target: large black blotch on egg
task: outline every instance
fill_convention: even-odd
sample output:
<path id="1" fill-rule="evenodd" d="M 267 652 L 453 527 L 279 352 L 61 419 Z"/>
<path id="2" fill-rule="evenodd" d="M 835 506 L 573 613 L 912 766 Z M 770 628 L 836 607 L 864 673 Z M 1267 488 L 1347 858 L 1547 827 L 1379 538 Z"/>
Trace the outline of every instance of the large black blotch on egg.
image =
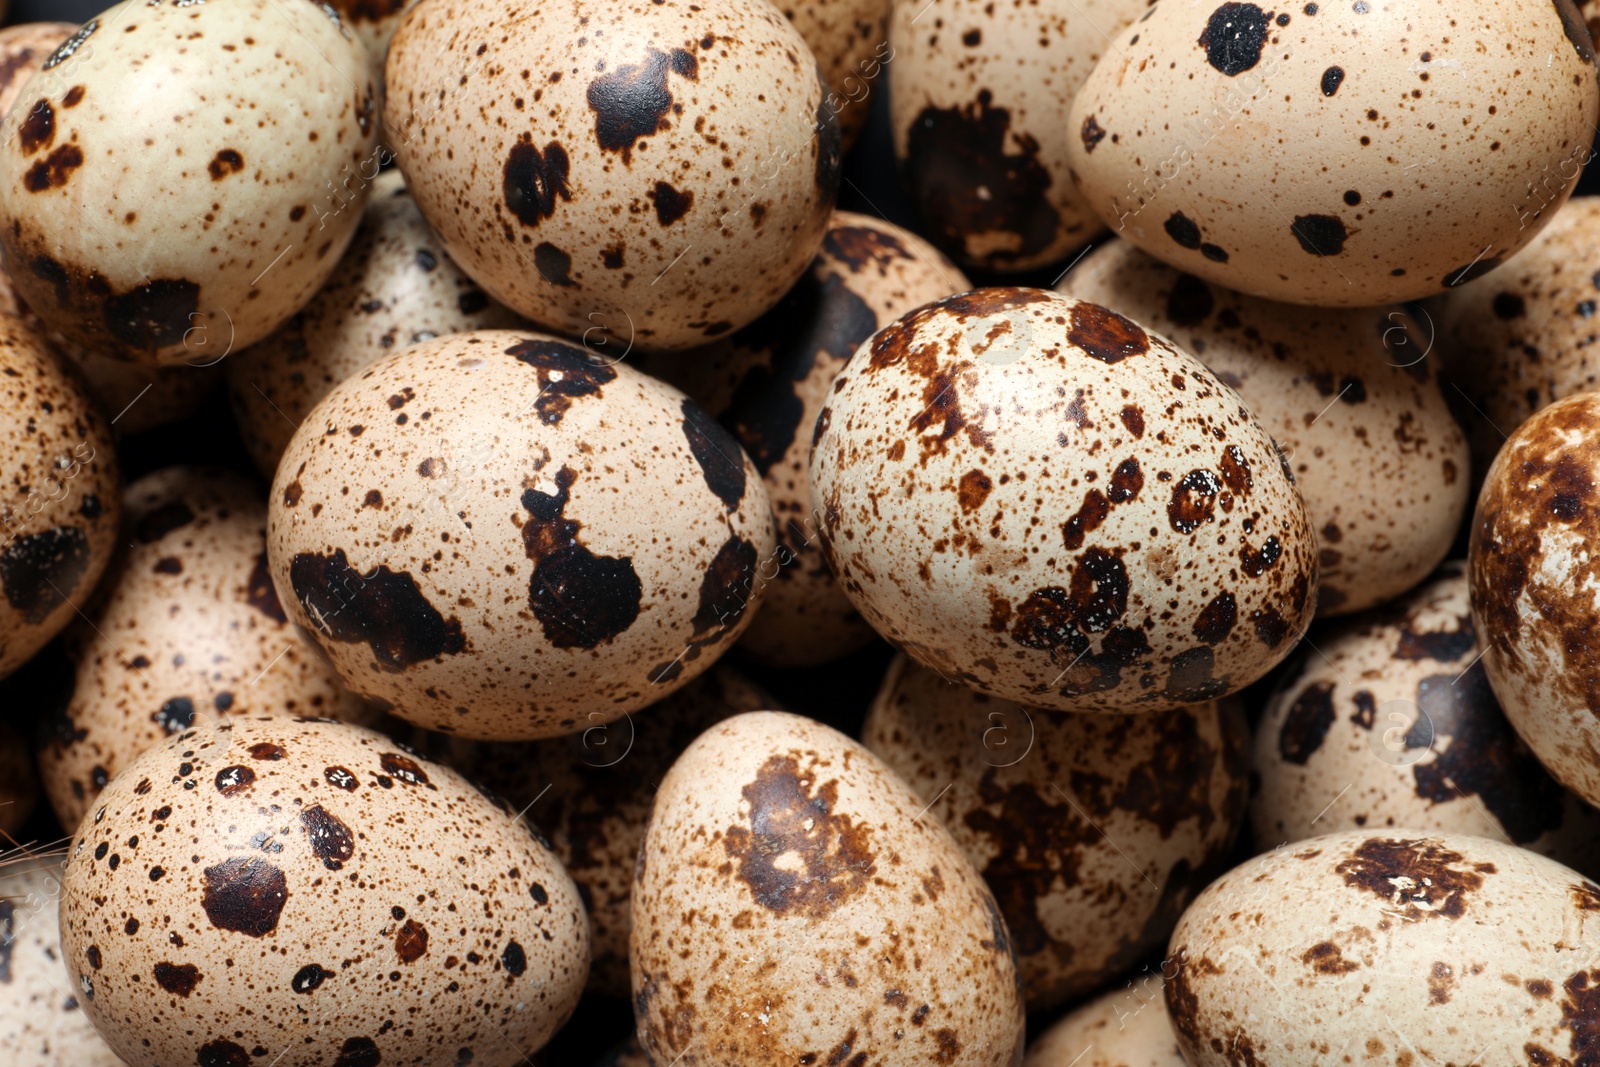
<path id="1" fill-rule="evenodd" d="M 285 876 L 276 866 L 261 858 L 235 856 L 218 865 L 205 868 L 202 906 L 214 928 L 261 937 L 275 930 L 288 895 Z"/>
<path id="2" fill-rule="evenodd" d="M 300 553 L 291 561 L 290 578 L 294 592 L 319 636 L 341 643 L 368 643 L 380 670 L 397 673 L 417 663 L 463 652 L 467 646 L 459 620 L 445 617 L 426 599 L 411 575 L 380 565 L 364 576 L 351 567 L 342 548 L 329 555 Z"/>
<path id="3" fill-rule="evenodd" d="M 1234 77 L 1255 67 L 1267 42 L 1271 16 L 1254 3 L 1228 2 L 1213 11 L 1197 43 L 1206 50 L 1209 65 L 1227 76 Z"/>
<path id="4" fill-rule="evenodd" d="M 577 474 L 565 465 L 555 474 L 556 493 L 550 494 L 530 488 L 523 491 L 521 503 L 530 515 L 522 530 L 526 554 L 536 564 L 530 581 L 529 604 L 547 639 L 554 647 L 591 649 L 627 630 L 638 617 L 643 589 L 630 557 L 597 556 L 577 540 L 583 525 L 563 515 Z"/>
<path id="5" fill-rule="evenodd" d="M 552 216 L 559 200 L 571 201 L 571 192 L 568 183 L 570 161 L 564 148 L 558 142 L 550 141 L 542 152 L 532 142 L 531 135 L 525 133 L 509 152 L 504 168 L 503 193 L 508 208 L 524 225 L 533 226 Z"/>
<path id="6" fill-rule="evenodd" d="M 744 455 L 739 444 L 729 432 L 691 399 L 685 398 L 681 403 L 682 428 L 691 451 L 701 470 L 707 485 L 730 512 L 735 510 L 743 498 L 746 486 Z"/>
<path id="7" fill-rule="evenodd" d="M 200 323 L 198 312 L 200 285 L 184 279 L 154 279 L 126 293 L 105 298 L 103 314 L 105 328 L 114 339 L 133 350 L 148 351 L 182 343 L 189 331 Z"/>
<path id="8" fill-rule="evenodd" d="M 84 577 L 89 565 L 90 549 L 86 535 L 77 527 L 60 526 L 14 539 L 0 551 L 0 587 L 10 605 L 30 626 L 39 624 L 68 599 Z"/>
<path id="9" fill-rule="evenodd" d="M 587 349 L 558 341 L 538 339 L 521 342 L 507 349 L 507 353 L 535 370 L 541 390 L 532 407 L 544 425 L 558 425 L 576 398 L 602 395 L 602 387 L 616 379 L 617 372 Z"/>
<path id="10" fill-rule="evenodd" d="M 691 81 L 698 80 L 698 60 L 693 53 L 678 48 L 665 53 L 648 46 L 643 63 L 623 65 L 594 79 L 587 89 L 587 103 L 595 115 L 597 142 L 604 151 L 620 152 L 625 163 L 631 163 L 631 153 L 638 140 L 669 128 L 668 113 L 674 109 L 674 99 L 668 87 L 668 71 Z"/>

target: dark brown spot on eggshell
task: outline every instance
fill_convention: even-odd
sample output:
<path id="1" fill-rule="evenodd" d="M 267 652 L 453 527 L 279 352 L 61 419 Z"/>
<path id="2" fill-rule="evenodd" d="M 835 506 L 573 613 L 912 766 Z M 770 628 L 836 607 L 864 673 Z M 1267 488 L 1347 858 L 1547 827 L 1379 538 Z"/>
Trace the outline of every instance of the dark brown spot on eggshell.
<path id="1" fill-rule="evenodd" d="M 603 396 L 602 387 L 616 380 L 616 371 L 597 360 L 585 349 L 561 342 L 545 340 L 529 340 L 517 344 L 506 350 L 506 354 L 513 356 L 536 371 L 541 389 L 533 407 L 544 425 L 558 425 L 576 398 Z"/>
<path id="2" fill-rule="evenodd" d="M 34 104 L 18 127 L 19 144 L 24 155 L 32 155 L 53 145 L 55 132 L 54 109 L 48 100 L 40 99 Z"/>
<path id="3" fill-rule="evenodd" d="M 410 786 L 430 786 L 429 778 L 419 763 L 409 757 L 394 753 L 385 753 L 380 756 L 380 765 L 387 774 Z"/>
<path id="4" fill-rule="evenodd" d="M 1290 705 L 1279 734 L 1278 745 L 1279 754 L 1286 761 L 1301 766 L 1305 766 L 1311 756 L 1320 749 L 1336 717 L 1332 695 L 1336 683 L 1324 681 L 1314 683 L 1301 691 Z"/>
<path id="5" fill-rule="evenodd" d="M 1258 63 L 1269 36 L 1271 14 L 1253 3 L 1230 2 L 1222 4 L 1213 11 L 1198 42 L 1205 50 L 1209 64 L 1224 75 L 1234 77 L 1254 68 Z"/>
<path id="6" fill-rule="evenodd" d="M 969 471 L 961 477 L 958 487 L 958 501 L 963 512 L 970 513 L 981 508 L 993 489 L 993 482 L 984 472 L 975 469 Z"/>
<path id="7" fill-rule="evenodd" d="M 540 275 L 549 283 L 563 287 L 570 287 L 576 284 L 570 277 L 572 260 L 570 255 L 550 242 L 541 242 L 534 247 L 534 264 Z M 463 294 L 464 301 L 468 294 Z"/>
<path id="8" fill-rule="evenodd" d="M 533 144 L 531 134 L 523 133 L 519 141 L 511 147 L 504 168 L 502 190 L 507 207 L 523 225 L 531 227 L 552 216 L 559 200 L 571 201 L 572 197 L 568 182 L 571 161 L 559 142 L 550 141 L 542 152 Z"/>
<path id="9" fill-rule="evenodd" d="M 1484 876 L 1498 873 L 1493 863 L 1474 862 L 1434 841 L 1423 839 L 1390 839 L 1374 838 L 1363 841 L 1352 854 L 1334 868 L 1348 887 L 1367 891 L 1388 903 L 1404 921 L 1413 922 L 1440 917 L 1454 920 L 1465 916 L 1471 894 L 1483 886 Z"/>
<path id="10" fill-rule="evenodd" d="M 620 153 L 625 164 L 631 164 L 631 155 L 638 141 L 670 127 L 668 116 L 675 102 L 667 84 L 669 71 L 690 81 L 698 80 L 698 61 L 693 53 L 679 48 L 664 53 L 652 46 L 647 47 L 643 63 L 620 65 L 615 71 L 596 77 L 587 88 L 587 102 L 595 117 L 597 143 L 603 150 Z"/>
<path id="11" fill-rule="evenodd" d="M 241 153 L 229 147 L 218 151 L 208 166 L 208 172 L 214 181 L 220 181 L 244 169 L 245 163 Z"/>
<path id="12" fill-rule="evenodd" d="M 1080 130 L 1080 137 L 1086 153 L 1092 153 L 1099 144 L 1107 136 L 1107 132 L 1099 124 L 1096 116 L 1091 114 L 1085 118 Z"/>
<path id="13" fill-rule="evenodd" d="M 338 1056 L 334 1061 L 333 1067 L 378 1067 L 381 1062 L 381 1055 L 374 1041 L 367 1037 L 353 1037 L 344 1041 Z"/>
<path id="14" fill-rule="evenodd" d="M 259 761 L 276 761 L 285 759 L 287 754 L 282 746 L 269 742 L 260 742 L 249 745 L 248 751 L 252 759 Z"/>
<path id="15" fill-rule="evenodd" d="M 250 1057 L 246 1050 L 233 1042 L 225 1039 L 219 1039 L 201 1046 L 196 1054 L 199 1067 L 251 1067 Z"/>
<path id="16" fill-rule="evenodd" d="M 220 930 L 233 931 L 253 937 L 261 937 L 274 931 L 288 895 L 285 876 L 279 868 L 261 858 L 234 856 L 215 866 L 205 868 L 202 905 L 212 925 Z"/>
<path id="17" fill-rule="evenodd" d="M 32 626 L 41 623 L 70 597 L 86 574 L 90 560 L 90 546 L 84 531 L 75 526 L 58 526 L 40 532 L 12 538 L 0 553 L 0 586 L 9 604 Z"/>
<path id="18" fill-rule="evenodd" d="M 299 820 L 313 853 L 328 870 L 337 871 L 354 856 L 354 834 L 343 821 L 318 804 L 300 812 Z"/>
<path id="19" fill-rule="evenodd" d="M 1194 469 L 1185 474 L 1174 486 L 1167 508 L 1169 523 L 1172 529 L 1181 534 L 1190 534 L 1214 517 L 1216 498 L 1222 487 L 1222 483 L 1215 473 L 1207 469 Z"/>
<path id="20" fill-rule="evenodd" d="M 298 554 L 291 561 L 290 578 L 295 594 L 321 637 L 344 643 L 367 643 L 380 670 L 397 673 L 417 663 L 465 651 L 466 644 L 459 620 L 446 618 L 429 603 L 410 574 L 380 565 L 364 576 L 350 567 L 343 549 L 336 549 L 332 555 Z"/>
<path id="21" fill-rule="evenodd" d="M 250 789 L 256 779 L 255 773 L 248 767 L 236 765 L 222 768 L 215 777 L 215 788 L 226 797 L 234 797 Z"/>
<path id="22" fill-rule="evenodd" d="M 324 969 L 318 964 L 313 963 L 302 967 L 294 976 L 291 981 L 291 989 L 297 994 L 306 994 L 315 990 L 328 978 L 336 976 L 334 972 Z"/>
<path id="23" fill-rule="evenodd" d="M 412 920 L 407 920 L 396 934 L 395 949 L 402 962 L 409 964 L 419 959 L 427 952 L 429 937 L 426 927 Z"/>
<path id="24" fill-rule="evenodd" d="M 694 196 L 692 191 L 678 190 L 665 181 L 657 181 L 654 186 L 646 195 L 653 203 L 659 224 L 663 227 L 669 227 L 683 218 L 693 206 Z"/>
<path id="25" fill-rule="evenodd" d="M 708 487 L 722 501 L 729 512 L 735 511 L 744 497 L 746 481 L 742 452 L 738 443 L 728 431 L 690 398 L 681 401 L 682 427 L 691 452 L 696 460 Z"/>
<path id="26" fill-rule="evenodd" d="M 126 293 L 106 298 L 103 305 L 103 325 L 114 340 L 135 351 L 147 351 L 179 345 L 199 320 L 198 311 L 201 286 L 184 279 L 157 278 Z"/>
<path id="27" fill-rule="evenodd" d="M 287 623 L 287 617 L 278 598 L 270 574 L 266 552 L 257 555 L 249 578 L 246 593 L 246 600 L 249 605 L 268 617 L 279 623 Z"/>
<path id="28" fill-rule="evenodd" d="M 529 587 L 529 604 L 542 627 L 545 638 L 557 648 L 593 648 L 627 630 L 638 617 L 643 588 L 630 557 L 597 556 L 577 540 L 583 524 L 564 516 L 576 474 L 565 465 L 555 474 L 556 492 L 552 494 L 529 488 L 522 493 L 522 505 L 530 515 L 522 530 L 526 555 L 536 563 Z"/>
<path id="29" fill-rule="evenodd" d="M 1127 358 L 1143 354 L 1149 351 L 1149 337 L 1141 326 L 1113 311 L 1092 303 L 1081 302 L 1073 306 L 1070 315 L 1071 324 L 1067 340 L 1088 354 L 1106 364 L 1116 364 Z"/>
<path id="30" fill-rule="evenodd" d="M 154 965 L 154 976 L 159 986 L 166 991 L 185 998 L 191 995 L 202 976 L 198 968 L 192 964 L 175 965 L 169 962 L 161 962 Z"/>

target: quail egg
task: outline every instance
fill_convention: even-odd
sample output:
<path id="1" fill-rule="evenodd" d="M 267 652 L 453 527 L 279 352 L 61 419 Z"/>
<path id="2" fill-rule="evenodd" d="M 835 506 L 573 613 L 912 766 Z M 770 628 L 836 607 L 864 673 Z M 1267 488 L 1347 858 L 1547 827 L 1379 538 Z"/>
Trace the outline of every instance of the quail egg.
<path id="1" fill-rule="evenodd" d="M 811 468 L 812 501 L 829 565 L 854 604 L 879 633 L 945 678 L 1017 703 L 1068 711 L 1160 710 L 1228 695 L 1262 676 L 1290 652 L 1315 612 L 1316 546 L 1304 506 L 1270 437 L 1237 396 L 1200 363 L 1136 323 L 1102 306 L 1031 289 L 984 289 L 929 304 L 879 331 L 845 366 L 816 425 Z"/>
<path id="2" fill-rule="evenodd" d="M 28 116 L 26 112 L 8 115 L 24 86 L 41 68 L 63 42 L 74 35 L 80 26 L 69 22 L 29 22 L 0 28 L 0 115 L 5 115 L 5 134 L 8 138 Z"/>
<path id="3" fill-rule="evenodd" d="M 365 47 L 375 64 L 381 68 L 392 37 L 404 12 L 415 0 L 325 0 L 339 15 L 345 27 L 354 33 Z"/>
<path id="4" fill-rule="evenodd" d="M 1030 1044 L 1023 1067 L 1186 1067 L 1170 1022 L 1158 985 L 1153 992 L 1143 984 L 1138 988 L 1120 989 L 1107 993 L 1061 1019 Z"/>
<path id="5" fill-rule="evenodd" d="M 885 67 L 894 56 L 887 40 L 891 0 L 814 0 L 808 3 L 786 0 L 780 6 L 786 18 L 793 23 L 817 58 L 819 69 L 829 90 L 823 105 L 838 115 L 844 151 L 853 146 L 871 112 L 871 96 Z"/>

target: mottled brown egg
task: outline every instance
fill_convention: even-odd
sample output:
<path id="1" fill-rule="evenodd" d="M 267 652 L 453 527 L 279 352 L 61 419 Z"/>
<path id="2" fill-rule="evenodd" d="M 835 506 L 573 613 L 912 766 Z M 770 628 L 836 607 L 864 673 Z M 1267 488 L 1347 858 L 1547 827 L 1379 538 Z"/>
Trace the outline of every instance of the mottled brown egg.
<path id="1" fill-rule="evenodd" d="M 587 987 L 598 994 L 626 999 L 629 995 L 630 893 L 636 859 L 659 782 L 689 743 L 710 726 L 739 712 L 781 709 L 773 698 L 725 665 L 718 665 L 680 690 L 643 711 L 613 722 L 602 712 L 591 713 L 593 725 L 562 738 L 530 743 L 472 742 L 420 731 L 415 743 L 424 754 L 454 768 L 499 796 L 541 829 L 575 883 L 589 916 L 593 958 Z"/>
<path id="2" fill-rule="evenodd" d="M 1111 229 L 1158 258 L 1216 284 L 1265 298 L 1320 307 L 1370 306 L 1427 297 L 1490 272 L 1528 243 L 1571 193 L 1588 156 L 1600 107 L 1593 44 L 1572 0 L 1478 0 L 1469 6 L 1401 0 L 1325 0 L 1268 7 L 1250 2 L 1191 0 L 1160 5 L 1113 37 L 1067 114 L 1067 154 L 1075 186 Z"/>
<path id="3" fill-rule="evenodd" d="M 1550 403 L 1576 393 L 1600 390 L 1600 362 L 1590 353 L 1600 334 L 1600 197 L 1578 197 L 1563 206 L 1543 231 L 1504 268 L 1433 300 L 1427 306 L 1438 323 L 1441 351 L 1447 355 L 1445 372 L 1471 446 L 1475 473 L 1481 478 L 1506 438 L 1527 418 Z"/>
<path id="4" fill-rule="evenodd" d="M 81 999 L 61 956 L 57 907 L 61 894 L 62 863 L 59 857 L 31 859 L 0 854 L 0 942 L 0 1061 L 11 1067 L 122 1067 L 122 1061 L 96 1032 L 81 1008 Z"/>
<path id="5" fill-rule="evenodd" d="M 1186 1067 L 1168 1016 L 1158 985 L 1153 994 L 1146 989 L 1121 989 L 1105 994 L 1061 1019 L 1030 1044 L 1023 1067 Z"/>
<path id="6" fill-rule="evenodd" d="M 633 712 L 667 695 L 709 667 L 743 632 L 764 594 L 753 575 L 775 550 L 770 507 L 760 476 L 731 435 L 683 393 L 622 363 L 608 364 L 588 350 L 541 334 L 485 330 L 430 341 L 379 361 L 337 387 L 306 417 L 283 457 L 272 491 L 268 542 L 272 575 L 293 621 L 312 634 L 349 687 L 417 725 L 469 737 L 515 740 L 555 736 Z"/>
<path id="7" fill-rule="evenodd" d="M 1195 359 L 1108 308 L 1031 289 L 984 289 L 931 304 L 882 329 L 846 366 L 816 424 L 811 470 L 812 498 L 829 564 L 851 601 L 882 635 L 943 677 L 1008 700 L 1066 711 L 1158 710 L 1228 695 L 1260 677 L 1289 653 L 1314 614 L 1318 561 L 1306 510 L 1270 437 L 1232 391 Z"/>
<path id="8" fill-rule="evenodd" d="M 109 572 L 106 595 L 67 631 L 66 645 L 77 666 L 70 701 L 45 727 L 39 763 L 49 800 L 65 828 L 75 828 L 106 783 L 145 749 L 200 722 L 244 708 L 370 721 L 362 702 L 344 690 L 333 670 L 289 623 L 268 573 L 265 537 L 266 508 L 259 489 L 237 474 L 207 468 L 171 467 L 130 484 L 125 498 L 130 544 Z"/>
<path id="9" fill-rule="evenodd" d="M 325 0 L 339 15 L 345 26 L 359 38 L 377 67 L 381 69 L 391 40 L 406 9 L 418 0 Z"/>
<path id="10" fill-rule="evenodd" d="M 1266 848 L 1340 830 L 1404 827 L 1505 839 L 1584 871 L 1595 869 L 1600 815 L 1551 779 L 1512 729 L 1489 687 L 1470 611 L 1465 563 L 1451 561 L 1432 580 L 1403 599 L 1315 636 L 1315 648 L 1299 652 L 1268 702 L 1256 736 L 1253 770 L 1260 786 L 1250 806 L 1257 847 Z"/>
<path id="11" fill-rule="evenodd" d="M 1086 0 L 1057 4 L 995 4 L 986 0 L 894 0 L 891 27 L 890 101 L 896 159 L 929 236 L 961 262 L 990 270 L 1020 270 L 1060 261 L 1101 233 L 1103 225 L 1071 178 L 1062 118 L 1115 34 L 1142 14 L 1153 0 Z"/>
<path id="12" fill-rule="evenodd" d="M 1469 482 L 1467 442 L 1449 410 L 1434 373 L 1440 360 L 1429 357 L 1433 337 L 1402 308 L 1307 309 L 1228 292 L 1164 264 L 1126 242 L 1116 240 L 1087 255 L 1056 288 L 1065 294 L 1111 307 L 1178 343 L 1236 391 L 1285 453 L 1319 542 L 1318 614 L 1344 615 L 1388 601 L 1424 579 L 1446 557 L 1467 508 Z"/>
<path id="13" fill-rule="evenodd" d="M 0 720 L 0 834 L 13 835 L 27 822 L 40 796 L 41 788 L 29 746 L 9 723 Z"/>
<path id="14" fill-rule="evenodd" d="M 114 549 L 122 506 L 117 462 L 108 425 L 79 376 L 64 367 L 39 334 L 18 319 L 0 315 L 0 507 L 0 679 L 13 672 L 73 620 L 78 605 L 86 603 Z"/>
<path id="15" fill-rule="evenodd" d="M 875 635 L 834 581 L 817 544 L 819 516 L 812 511 L 808 473 L 812 429 L 829 396 L 833 380 L 857 348 L 882 326 L 925 304 L 971 287 L 964 275 L 927 242 L 884 220 L 836 211 L 811 269 L 772 311 L 731 337 L 693 352 L 653 360 L 648 368 L 700 400 L 738 439 L 762 475 L 774 509 L 779 549 L 756 577 L 767 588 L 762 610 L 739 645 L 762 663 L 787 667 L 813 666 L 866 646 Z"/>
<path id="16" fill-rule="evenodd" d="M 1600 580 L 1600 560 L 1593 547 L 1600 538 L 1600 394 L 1584 393 L 1553 403 L 1525 421 L 1502 448 L 1486 476 L 1471 527 L 1469 574 L 1473 622 L 1484 648 L 1483 665 L 1494 692 L 1513 727 L 1554 778 L 1591 804 L 1600 804 L 1600 662 L 1600 634 L 1595 627 L 1595 589 Z"/>
<path id="17" fill-rule="evenodd" d="M 103 1038 L 133 1067 L 195 1063 L 231 1067 L 277 1056 L 279 1067 L 397 1063 L 512 1065 L 543 1045 L 575 1009 L 588 968 L 589 944 L 581 900 L 558 861 L 524 824 L 449 769 L 411 755 L 384 736 L 352 725 L 277 715 L 238 716 L 187 731 L 146 752 L 111 783 L 72 843 L 61 908 L 62 948 L 73 987 Z"/>
<path id="18" fill-rule="evenodd" d="M 933 1062 L 955 1067 L 1021 1067 L 1024 1015 L 1015 954 L 996 902 L 955 841 L 900 778 L 861 745 L 815 721 L 777 712 L 754 712 L 714 725 L 688 748 L 662 782 L 639 857 L 633 896 L 632 979 L 638 1036 L 652 1063 L 698 1067 L 729 1062 L 758 1067 L 852 1060 L 892 1067 Z"/>
<path id="19" fill-rule="evenodd" d="M 1591 969 L 1600 940 L 1600 922 L 1591 929 L 1588 917 L 1600 909 L 1600 888 L 1552 860 L 1498 841 L 1464 835 L 1403 831 L 1356 831 L 1321 836 L 1254 858 L 1213 883 L 1185 913 L 1170 943 L 1164 991 L 1173 1029 L 1189 1067 L 1283 1064 L 1386 1063 L 1576 1063 L 1585 1055 L 1600 1004 L 1600 970 Z"/>
<path id="20" fill-rule="evenodd" d="M 449 258 L 411 198 L 398 171 L 388 171 L 377 178 L 358 233 L 335 275 L 302 311 L 269 338 L 227 360 L 229 391 L 243 440 L 258 468 L 270 478 L 293 433 L 315 404 L 337 384 L 390 352 L 443 335 L 519 325 L 517 317 L 487 297 Z"/>
<path id="21" fill-rule="evenodd" d="M 955 686 L 900 656 L 889 670 L 863 728 L 862 742 L 931 804 L 930 812 L 943 822 L 994 892 L 1017 952 L 1029 1011 L 1047 1010 L 1092 992 L 1163 946 L 1185 905 L 1222 869 L 1245 815 L 1248 729 L 1233 702 L 1201 704 L 1143 716 L 1077 715 L 1024 707 Z"/>
<path id="22" fill-rule="evenodd" d="M 0 151 L 0 243 L 19 297 L 55 331 L 99 354 L 160 366 L 214 361 L 267 335 L 307 302 L 333 270 L 354 231 L 377 163 L 378 74 L 362 47 L 329 10 L 308 0 L 255 0 L 202 4 L 171 0 L 125 0 L 86 24 L 51 55 L 21 93 L 9 116 L 20 120 Z"/>
<path id="23" fill-rule="evenodd" d="M 517 0 L 487 5 L 467 0 L 423 0 L 405 15 L 389 53 L 387 122 L 409 187 L 454 260 L 491 295 L 527 318 L 572 336 L 606 337 L 622 348 L 681 350 L 727 335 L 769 310 L 805 271 L 823 235 L 840 181 L 841 133 L 817 64 L 799 31 L 765 0 L 722 0 L 714 6 L 679 0 Z"/>
<path id="24" fill-rule="evenodd" d="M 824 107 L 838 115 L 843 149 L 847 151 L 855 142 L 870 115 L 872 94 L 878 85 L 880 75 L 894 55 L 888 43 L 888 26 L 892 0 L 785 0 L 779 5 L 785 16 L 795 25 L 817 59 L 819 70 L 829 90 L 824 99 Z"/>

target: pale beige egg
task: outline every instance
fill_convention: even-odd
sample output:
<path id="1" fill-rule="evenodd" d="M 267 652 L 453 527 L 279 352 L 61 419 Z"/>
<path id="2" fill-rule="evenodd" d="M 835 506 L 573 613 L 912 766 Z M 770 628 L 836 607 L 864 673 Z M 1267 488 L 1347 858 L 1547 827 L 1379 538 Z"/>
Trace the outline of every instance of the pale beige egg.
<path id="1" fill-rule="evenodd" d="M 1114 989 L 1062 1018 L 1030 1044 L 1023 1067 L 1187 1067 L 1172 1029 L 1158 981 L 1137 979 L 1126 988 Z"/>

